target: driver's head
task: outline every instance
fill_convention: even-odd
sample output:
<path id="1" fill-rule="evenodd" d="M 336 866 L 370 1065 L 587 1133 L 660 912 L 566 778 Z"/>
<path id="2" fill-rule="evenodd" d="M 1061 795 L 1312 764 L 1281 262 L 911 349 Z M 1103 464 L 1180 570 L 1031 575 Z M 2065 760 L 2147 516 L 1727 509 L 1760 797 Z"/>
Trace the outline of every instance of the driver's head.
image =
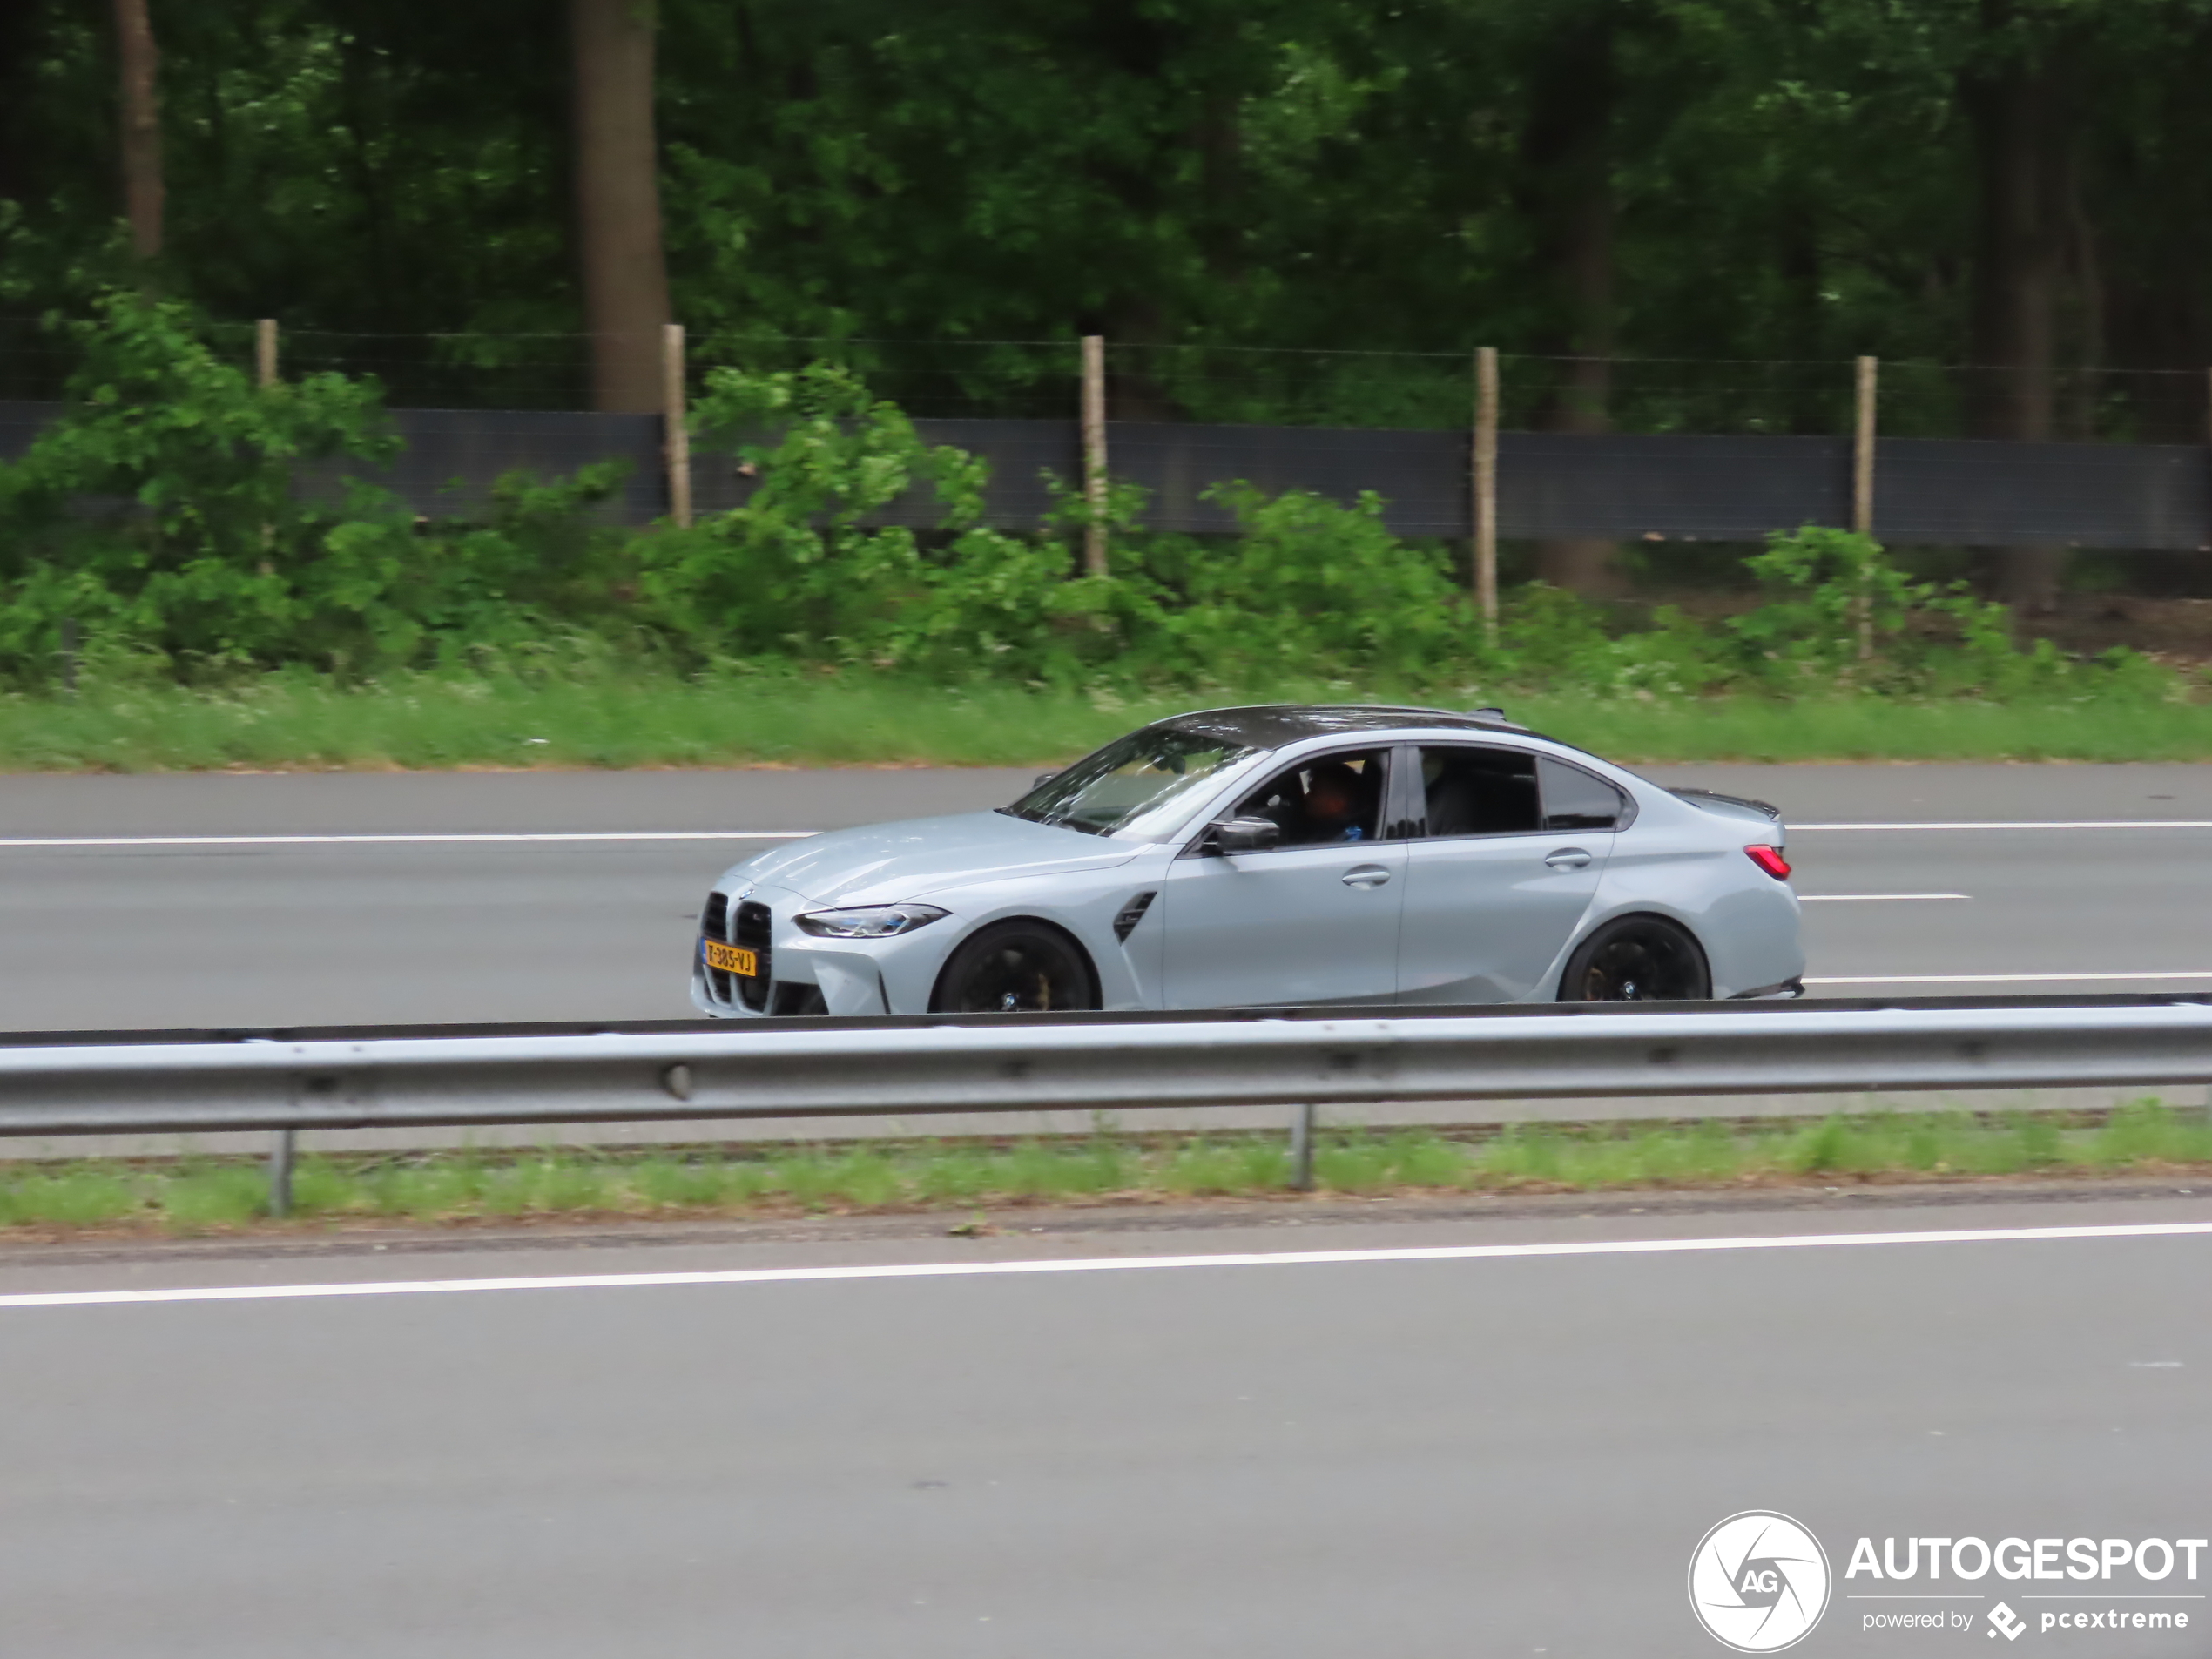
<path id="1" fill-rule="evenodd" d="M 1304 802 L 1309 819 L 1319 825 L 1333 827 L 1349 821 L 1359 811 L 1359 786 L 1357 775 L 1343 762 L 1328 762 L 1315 769 L 1309 781 Z"/>

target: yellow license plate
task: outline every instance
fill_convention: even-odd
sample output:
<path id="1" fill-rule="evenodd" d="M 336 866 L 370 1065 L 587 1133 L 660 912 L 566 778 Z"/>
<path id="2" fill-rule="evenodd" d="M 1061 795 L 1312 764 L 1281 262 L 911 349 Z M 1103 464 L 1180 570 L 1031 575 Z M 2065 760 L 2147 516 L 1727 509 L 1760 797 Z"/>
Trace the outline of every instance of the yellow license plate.
<path id="1" fill-rule="evenodd" d="M 710 968 L 749 978 L 758 975 L 758 956 L 755 950 L 734 947 L 714 940 L 701 940 L 705 963 Z"/>

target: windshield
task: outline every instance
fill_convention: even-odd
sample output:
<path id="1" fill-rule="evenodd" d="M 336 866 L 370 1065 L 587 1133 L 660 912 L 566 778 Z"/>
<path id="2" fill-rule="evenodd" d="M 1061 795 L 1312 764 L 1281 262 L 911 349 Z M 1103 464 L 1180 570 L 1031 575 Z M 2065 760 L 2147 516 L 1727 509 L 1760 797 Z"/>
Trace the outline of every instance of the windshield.
<path id="1" fill-rule="evenodd" d="M 1130 734 L 1045 780 L 1004 812 L 1035 822 L 1109 836 L 1189 793 L 1257 750 L 1223 740 L 1219 735 L 1188 733 L 1167 726 L 1154 726 Z"/>

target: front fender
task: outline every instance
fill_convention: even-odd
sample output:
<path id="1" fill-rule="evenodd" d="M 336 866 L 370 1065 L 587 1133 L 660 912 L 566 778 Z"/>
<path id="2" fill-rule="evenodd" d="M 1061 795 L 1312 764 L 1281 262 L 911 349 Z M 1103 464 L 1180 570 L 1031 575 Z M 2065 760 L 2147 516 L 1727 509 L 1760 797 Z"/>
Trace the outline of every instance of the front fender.
<path id="1" fill-rule="evenodd" d="M 920 953 L 880 957 L 892 1012 L 925 1012 L 944 963 L 960 941 L 997 921 L 1032 918 L 1053 924 L 1069 934 L 1089 957 L 1098 981 L 1103 1009 L 1158 1008 L 1164 964 L 1164 918 L 1161 906 L 1151 903 L 1124 940 L 1116 931 L 1115 921 L 1142 894 L 1158 894 L 1174 849 L 1151 846 L 1125 863 L 1109 868 L 987 882 L 931 893 L 928 900 L 954 912 L 958 929 L 942 938 L 926 959 Z M 940 931 L 940 923 L 913 936 L 917 941 Z"/>

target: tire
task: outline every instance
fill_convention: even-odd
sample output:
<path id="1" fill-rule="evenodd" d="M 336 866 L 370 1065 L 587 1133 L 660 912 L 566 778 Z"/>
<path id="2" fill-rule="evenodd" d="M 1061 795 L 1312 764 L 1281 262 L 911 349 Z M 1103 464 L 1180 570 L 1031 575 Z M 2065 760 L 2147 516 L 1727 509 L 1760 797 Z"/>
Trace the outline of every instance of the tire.
<path id="1" fill-rule="evenodd" d="M 1693 936 L 1679 926 L 1657 916 L 1623 917 L 1603 924 L 1573 952 L 1562 974 L 1557 1000 L 1561 1002 L 1708 1000 L 1711 994 L 1710 973 L 1704 954 Z"/>
<path id="2" fill-rule="evenodd" d="M 1090 1010 L 1100 1007 L 1099 991 L 1090 963 L 1079 946 L 1062 930 L 1041 921 L 1009 921 L 984 927 L 954 950 L 940 975 L 931 1000 L 931 1012 L 963 1014 Z"/>

